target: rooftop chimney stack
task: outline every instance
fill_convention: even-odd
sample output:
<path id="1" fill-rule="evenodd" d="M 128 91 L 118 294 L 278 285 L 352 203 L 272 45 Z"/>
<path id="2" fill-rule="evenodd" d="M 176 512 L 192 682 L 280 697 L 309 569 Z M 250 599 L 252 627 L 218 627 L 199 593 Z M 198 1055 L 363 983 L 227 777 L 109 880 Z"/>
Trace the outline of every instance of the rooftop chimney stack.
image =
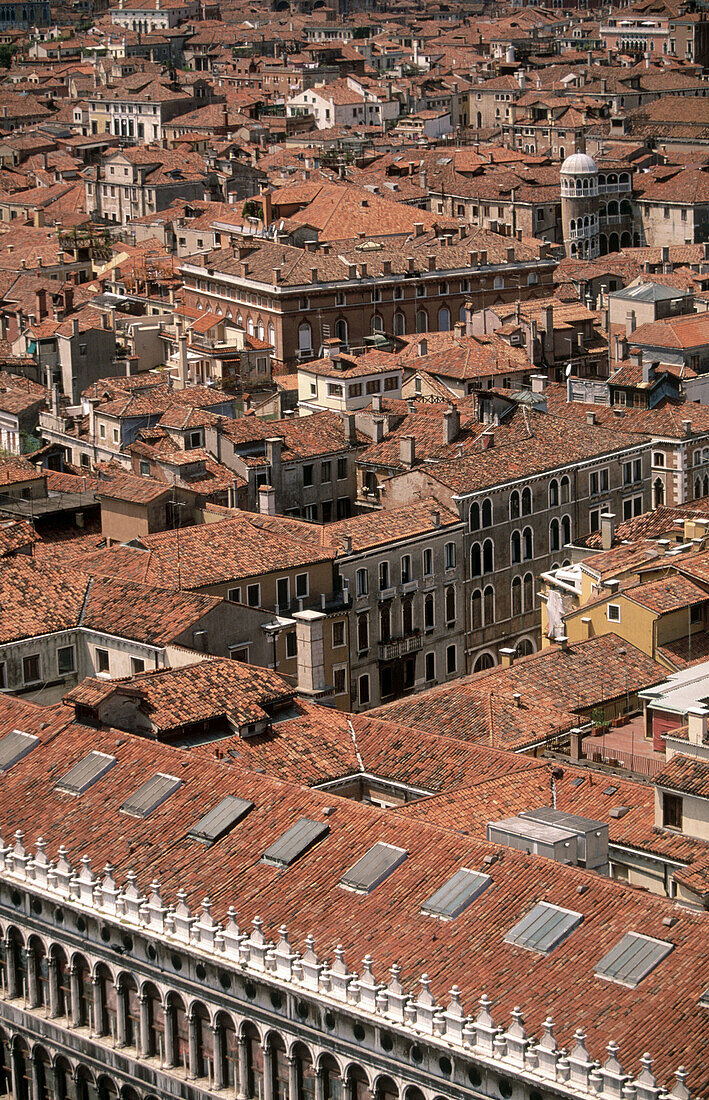
<path id="1" fill-rule="evenodd" d="M 614 524 L 615 516 L 611 513 L 603 513 L 601 516 L 601 541 L 603 550 L 611 550 L 614 540 Z"/>

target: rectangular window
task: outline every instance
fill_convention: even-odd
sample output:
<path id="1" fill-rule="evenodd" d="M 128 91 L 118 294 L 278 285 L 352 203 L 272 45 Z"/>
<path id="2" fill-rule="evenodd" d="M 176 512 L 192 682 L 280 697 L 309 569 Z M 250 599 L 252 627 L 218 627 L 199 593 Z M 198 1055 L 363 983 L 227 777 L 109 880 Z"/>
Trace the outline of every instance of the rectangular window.
<path id="1" fill-rule="evenodd" d="M 295 581 L 296 587 L 296 598 L 306 598 L 309 593 L 309 577 L 307 573 L 303 573 L 296 575 Z"/>
<path id="2" fill-rule="evenodd" d="M 613 622 L 620 623 L 621 619 L 621 612 L 620 605 L 609 603 L 607 607 L 607 617 L 609 622 Z"/>
<path id="3" fill-rule="evenodd" d="M 100 438 L 105 439 L 106 435 L 106 428 L 104 424 L 100 424 L 99 428 L 99 432 Z"/>
<path id="4" fill-rule="evenodd" d="M 370 703 L 370 694 L 369 675 L 365 674 L 359 677 L 358 688 L 359 701 L 360 705 L 364 705 Z"/>
<path id="5" fill-rule="evenodd" d="M 285 636 L 286 652 L 286 658 L 291 659 L 297 657 L 297 635 L 296 631 L 288 631 Z"/>
<path id="6" fill-rule="evenodd" d="M 247 586 L 247 602 L 249 606 L 256 607 L 260 606 L 261 599 L 260 596 L 260 584 L 252 584 Z"/>
<path id="7" fill-rule="evenodd" d="M 401 583 L 406 584 L 411 580 L 412 572 L 411 556 L 407 554 L 401 557 Z"/>
<path id="8" fill-rule="evenodd" d="M 348 474 L 348 462 L 346 457 L 338 458 L 337 474 L 338 480 L 343 480 L 347 478 Z"/>
<path id="9" fill-rule="evenodd" d="M 23 657 L 23 679 L 25 684 L 38 682 L 40 679 L 40 658 L 38 654 Z"/>
<path id="10" fill-rule="evenodd" d="M 321 483 L 327 483 L 331 482 L 331 461 L 323 461 L 321 464 Z"/>
<path id="11" fill-rule="evenodd" d="M 366 394 L 378 394 L 381 390 L 381 379 L 375 379 L 367 382 L 366 385 Z"/>
<path id="12" fill-rule="evenodd" d="M 662 800 L 663 802 L 663 826 L 669 828 L 682 830 L 683 800 L 680 796 L 663 792 Z"/>
<path id="13" fill-rule="evenodd" d="M 249 649 L 248 645 L 242 645 L 238 646 L 229 646 L 229 658 L 233 660 L 240 661 L 243 663 L 248 663 L 248 655 Z"/>
<path id="14" fill-rule="evenodd" d="M 425 678 L 426 682 L 431 682 L 435 680 L 435 654 L 432 652 L 428 652 L 425 657 Z"/>
<path id="15" fill-rule="evenodd" d="M 2 661 L 4 662 L 0 662 L 0 688 L 4 690 L 7 686 L 7 681 L 6 662 Z"/>
<path id="16" fill-rule="evenodd" d="M 384 391 L 391 391 L 396 390 L 399 386 L 399 379 L 395 376 L 384 378 Z"/>
<path id="17" fill-rule="evenodd" d="M 290 584 L 288 576 L 277 580 L 277 584 L 276 601 L 279 609 L 287 609 L 290 603 Z"/>
<path id="18" fill-rule="evenodd" d="M 145 662 L 143 658 L 131 657 L 131 670 L 133 675 L 136 675 L 145 672 Z"/>
<path id="19" fill-rule="evenodd" d="M 704 604 L 696 604 L 691 606 L 690 615 L 690 620 L 692 624 L 697 624 L 702 623 L 704 614 Z"/>
<path id="20" fill-rule="evenodd" d="M 368 594 L 368 573 L 366 569 L 358 569 L 356 575 L 356 590 L 357 596 L 364 596 Z"/>
<path id="21" fill-rule="evenodd" d="M 426 548 L 423 553 L 423 573 L 425 577 L 429 577 L 433 575 L 433 556 L 431 548 Z"/>
<path id="22" fill-rule="evenodd" d="M 241 603 L 241 589 L 242 588 L 238 587 L 228 589 L 227 594 L 227 601 L 234 602 Z"/>
<path id="23" fill-rule="evenodd" d="M 114 443 L 118 443 L 119 439 L 119 433 L 118 429 L 113 429 L 113 439 Z"/>
<path id="24" fill-rule="evenodd" d="M 600 521 L 601 509 L 597 508 L 589 511 L 589 533 L 597 532 L 600 528 Z"/>
<path id="25" fill-rule="evenodd" d="M 141 459 L 139 466 L 139 471 L 142 476 L 150 476 L 150 463 Z"/>
<path id="26" fill-rule="evenodd" d="M 339 621 L 335 621 L 332 625 L 332 642 L 333 648 L 340 647 L 345 645 L 345 624 L 343 619 Z"/>
<path id="27" fill-rule="evenodd" d="M 446 570 L 453 569 L 456 563 L 456 557 L 455 552 L 456 550 L 455 543 L 450 542 L 445 544 L 445 566 Z"/>
<path id="28" fill-rule="evenodd" d="M 379 589 L 388 589 L 390 586 L 389 564 L 387 560 L 380 563 L 379 570 Z"/>
<path id="29" fill-rule="evenodd" d="M 313 474 L 314 468 L 312 464 L 303 466 L 303 482 L 304 486 L 313 486 Z"/>
<path id="30" fill-rule="evenodd" d="M 102 673 L 108 673 L 110 669 L 109 653 L 106 649 L 96 648 L 95 653 L 95 661 L 97 672 Z"/>
<path id="31" fill-rule="evenodd" d="M 606 468 L 591 472 L 589 476 L 589 490 L 591 495 L 596 495 L 600 492 L 604 492 L 608 491 L 609 483 L 609 476 L 608 469 Z"/>
<path id="32" fill-rule="evenodd" d="M 665 467 L 665 454 L 662 452 L 654 452 L 652 461 L 654 466 L 661 467 Z"/>
<path id="33" fill-rule="evenodd" d="M 356 398 L 362 395 L 362 383 L 354 383 L 349 386 L 349 398 Z"/>
<path id="34" fill-rule="evenodd" d="M 58 670 L 60 675 L 72 673 L 75 671 L 75 653 L 74 646 L 67 646 L 65 647 L 60 647 L 57 652 Z"/>
<path id="35" fill-rule="evenodd" d="M 343 666 L 337 668 L 333 668 L 333 679 L 334 695 L 342 695 L 347 691 L 346 674 L 346 668 Z"/>
<path id="36" fill-rule="evenodd" d="M 343 387 L 341 384 L 329 383 L 327 385 L 327 390 L 328 396 L 335 397 L 343 397 Z"/>
<path id="37" fill-rule="evenodd" d="M 450 674 L 456 672 L 457 662 L 457 652 L 455 644 L 447 647 L 446 652 L 446 659 L 447 673 Z"/>

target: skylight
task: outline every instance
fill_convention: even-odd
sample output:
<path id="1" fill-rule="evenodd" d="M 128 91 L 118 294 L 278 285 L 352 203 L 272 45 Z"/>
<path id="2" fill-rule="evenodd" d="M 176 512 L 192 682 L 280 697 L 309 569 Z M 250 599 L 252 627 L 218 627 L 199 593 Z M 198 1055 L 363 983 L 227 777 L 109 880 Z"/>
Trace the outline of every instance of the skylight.
<path id="1" fill-rule="evenodd" d="M 305 818 L 301 818 L 264 852 L 261 861 L 283 868 L 288 867 L 309 850 L 312 846 L 329 833 L 329 826 L 322 822 L 318 822 Z"/>
<path id="2" fill-rule="evenodd" d="M 634 988 L 673 950 L 674 944 L 656 939 L 634 932 L 628 932 L 620 942 L 605 955 L 598 964 L 595 972 L 598 977 Z"/>
<path id="3" fill-rule="evenodd" d="M 111 769 L 117 762 L 116 757 L 96 751 L 92 751 L 76 763 L 70 769 L 57 783 L 55 789 L 73 795 L 79 795 L 83 793 Z"/>
<path id="4" fill-rule="evenodd" d="M 30 752 L 39 743 L 39 738 L 18 730 L 13 730 L 0 740 L 0 772 L 5 772 Z"/>
<path id="5" fill-rule="evenodd" d="M 254 803 L 231 795 L 226 797 L 221 801 L 206 814 L 188 831 L 187 836 L 204 844 L 211 845 L 224 836 L 253 808 Z"/>
<path id="6" fill-rule="evenodd" d="M 505 942 L 546 955 L 564 940 L 583 920 L 582 914 L 543 902 L 538 904 L 509 931 L 505 938 Z"/>
<path id="7" fill-rule="evenodd" d="M 181 787 L 183 781 L 163 773 L 158 773 L 142 785 L 124 802 L 120 808 L 122 812 L 140 818 L 145 818 L 164 802 L 177 790 Z"/>
<path id="8" fill-rule="evenodd" d="M 459 870 L 436 891 L 422 906 L 422 913 L 444 919 L 453 919 L 461 913 L 491 884 L 492 880 L 489 875 L 468 870 L 463 868 Z"/>
<path id="9" fill-rule="evenodd" d="M 362 892 L 369 893 L 388 877 L 394 870 L 404 862 L 408 854 L 406 850 L 379 841 L 353 865 L 341 878 L 340 885 Z"/>

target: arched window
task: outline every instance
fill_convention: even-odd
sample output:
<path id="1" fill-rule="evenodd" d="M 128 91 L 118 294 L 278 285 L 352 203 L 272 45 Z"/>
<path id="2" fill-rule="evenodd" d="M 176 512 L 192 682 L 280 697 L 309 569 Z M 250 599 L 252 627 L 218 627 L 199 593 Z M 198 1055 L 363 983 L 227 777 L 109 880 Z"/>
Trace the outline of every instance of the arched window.
<path id="1" fill-rule="evenodd" d="M 489 585 L 485 588 L 483 597 L 484 609 L 484 617 L 486 625 L 494 623 L 495 619 L 495 595 L 493 586 Z"/>
<path id="2" fill-rule="evenodd" d="M 493 288 L 496 290 L 503 289 L 505 284 L 502 276 L 499 275 L 494 278 Z"/>
<path id="3" fill-rule="evenodd" d="M 450 331 L 450 310 L 446 307 L 441 307 L 438 312 L 438 331 Z"/>
<path id="4" fill-rule="evenodd" d="M 238 1046 L 234 1022 L 226 1012 L 220 1012 L 216 1019 L 215 1042 L 214 1086 L 228 1089 L 231 1094 L 235 1093 L 238 1077 Z"/>
<path id="5" fill-rule="evenodd" d="M 71 999 L 72 1022 L 74 1027 L 88 1026 L 91 1016 L 93 1004 L 93 992 L 89 967 L 85 958 L 80 955 L 75 955 L 72 960 L 72 967 L 74 974 L 74 985 L 77 996 Z"/>
<path id="6" fill-rule="evenodd" d="M 560 547 L 560 527 L 558 519 L 554 518 L 550 523 L 549 532 L 549 552 L 556 552 Z"/>
<path id="7" fill-rule="evenodd" d="M 709 495 L 709 476 L 705 475 L 703 481 L 703 495 L 705 496 Z"/>
<path id="8" fill-rule="evenodd" d="M 348 343 L 348 328 L 346 320 L 343 318 L 339 318 L 335 324 L 335 336 L 340 342 L 343 347 L 346 347 Z"/>
<path id="9" fill-rule="evenodd" d="M 70 973 L 66 955 L 61 947 L 55 945 L 51 951 L 49 963 L 50 969 L 54 969 L 54 976 L 55 1002 L 52 1006 L 52 1014 L 59 1017 L 69 1016 L 71 1002 Z"/>
<path id="10" fill-rule="evenodd" d="M 395 335 L 402 336 L 406 334 L 406 321 L 405 316 L 401 311 L 397 311 L 394 316 L 394 331 Z"/>
<path id="11" fill-rule="evenodd" d="M 519 530 L 514 530 L 511 535 L 510 544 L 510 560 L 511 564 L 518 564 L 521 560 L 521 536 Z"/>
<path id="12" fill-rule="evenodd" d="M 479 543 L 474 543 L 471 549 L 471 576 L 476 577 L 482 575 L 482 558 L 481 547 Z"/>
<path id="13" fill-rule="evenodd" d="M 702 493 L 701 479 L 697 476 L 694 483 L 694 497 L 697 498 L 701 497 Z"/>
<path id="14" fill-rule="evenodd" d="M 236 322 L 238 327 L 243 328 L 243 317 L 241 313 L 239 313 L 237 317 Z"/>
<path id="15" fill-rule="evenodd" d="M 138 1049 L 140 1040 L 140 1003 L 137 985 L 132 976 L 122 975 L 118 993 L 122 1001 L 123 1019 L 123 1042 L 126 1046 Z"/>
<path id="16" fill-rule="evenodd" d="M 249 316 L 247 320 L 247 331 L 248 335 L 253 336 L 254 334 L 254 323 L 252 317 Z"/>
<path id="17" fill-rule="evenodd" d="M 402 619 L 403 635 L 406 637 L 413 633 L 413 601 L 410 597 L 402 601 Z"/>
<path id="18" fill-rule="evenodd" d="M 479 530 L 481 525 L 480 520 L 480 505 L 475 501 L 471 506 L 470 511 L 470 530 L 473 531 Z"/>
<path id="19" fill-rule="evenodd" d="M 492 526 L 493 519 L 492 504 L 489 498 L 487 498 L 483 501 L 482 510 L 482 527 L 485 528 Z"/>
<path id="20" fill-rule="evenodd" d="M 519 616 L 522 611 L 522 582 L 519 576 L 513 578 L 511 585 L 511 611 L 512 617 Z"/>
<path id="21" fill-rule="evenodd" d="M 260 340 L 264 342 L 265 336 L 265 330 L 263 322 L 259 319 L 257 326 L 257 335 Z"/>
<path id="22" fill-rule="evenodd" d="M 509 513 L 510 519 L 518 518 L 520 514 L 520 496 L 518 491 L 514 490 L 510 495 L 509 506 Z"/>
<path id="23" fill-rule="evenodd" d="M 483 652 L 476 660 L 473 667 L 473 672 L 475 673 L 495 667 L 495 658 L 488 652 Z"/>
<path id="24" fill-rule="evenodd" d="M 168 1065 L 180 1067 L 189 1065 L 189 1028 L 184 1003 L 178 994 L 170 992 L 167 997 L 167 1001 L 165 1013 L 166 1020 L 165 1051 L 166 1061 Z"/>
<path id="25" fill-rule="evenodd" d="M 310 1053 L 305 1045 L 301 1043 L 297 1043 L 293 1051 L 293 1057 L 295 1068 L 295 1073 L 297 1086 L 296 1095 L 297 1100 L 314 1100 L 316 1092 L 316 1079 L 314 1067 Z"/>
<path id="26" fill-rule="evenodd" d="M 263 1097 L 264 1056 L 258 1031 L 251 1023 L 244 1025 L 243 1034 L 246 1044 L 246 1082 L 240 1082 L 239 1091 L 245 1093 L 249 1098 Z"/>
<path id="27" fill-rule="evenodd" d="M 358 649 L 360 652 L 368 649 L 369 645 L 369 622 L 367 613 L 361 613 L 357 619 L 357 627 Z"/>
<path id="28" fill-rule="evenodd" d="M 424 628 L 427 630 L 433 629 L 435 622 L 435 603 L 433 593 L 429 593 L 425 596 L 424 605 Z"/>
<path id="29" fill-rule="evenodd" d="M 377 313 L 372 315 L 371 324 L 371 334 L 373 335 L 384 332 L 384 325 L 383 318 Z"/>
<path id="30" fill-rule="evenodd" d="M 531 527 L 525 527 L 522 535 L 523 553 L 523 560 L 527 561 L 533 559 L 534 555 L 533 550 L 533 535 Z"/>
<path id="31" fill-rule="evenodd" d="M 664 505 L 665 501 L 665 488 L 661 479 L 657 478 L 654 483 L 653 488 L 654 505 L 656 508 Z"/>
<path id="32" fill-rule="evenodd" d="M 483 543 L 483 573 L 494 572 L 494 549 L 492 540 L 488 539 Z"/>
<path id="33" fill-rule="evenodd" d="M 157 989 L 151 982 L 143 986 L 142 995 L 144 1001 L 145 1027 L 142 1031 L 141 1038 L 143 1049 L 143 1056 L 150 1057 L 159 1055 L 164 1046 L 164 1036 L 165 1030 L 164 1015 L 161 998 Z"/>
<path id="34" fill-rule="evenodd" d="M 456 612 L 456 603 L 455 588 L 452 586 L 446 587 L 445 596 L 446 625 L 451 625 L 455 622 Z"/>
<path id="35" fill-rule="evenodd" d="M 527 611 L 533 610 L 534 606 L 534 578 L 532 573 L 526 573 L 523 580 L 524 598 L 524 610 Z"/>
<path id="36" fill-rule="evenodd" d="M 482 593 L 480 589 L 476 589 L 472 592 L 471 599 L 471 629 L 478 629 L 483 626 L 482 611 Z"/>
<path id="37" fill-rule="evenodd" d="M 268 342 L 271 347 L 275 348 L 275 327 L 271 321 L 268 326 Z"/>
<path id="38" fill-rule="evenodd" d="M 417 311 L 416 318 L 416 333 L 424 333 L 428 331 L 428 317 L 425 310 L 422 309 Z"/>
<path id="39" fill-rule="evenodd" d="M 209 1014 L 204 1004 L 198 1002 L 192 1006 L 190 1025 L 192 1032 L 190 1071 L 195 1078 L 205 1078 L 211 1070 L 214 1061 L 213 1038 L 213 1031 L 211 1030 Z"/>
<path id="40" fill-rule="evenodd" d="M 298 334 L 298 346 L 301 357 L 306 353 L 312 354 L 312 338 L 311 327 L 308 322 L 303 322 L 299 325 Z"/>
<path id="41" fill-rule="evenodd" d="M 559 483 L 555 478 L 550 481 L 548 491 L 549 507 L 556 507 L 559 503 Z"/>
<path id="42" fill-rule="evenodd" d="M 561 477 L 560 488 L 560 500 L 562 504 L 569 502 L 570 496 L 570 480 L 567 474 Z"/>
<path id="43" fill-rule="evenodd" d="M 380 612 L 380 640 L 382 643 L 386 643 L 390 640 L 391 634 L 391 622 L 390 609 L 388 605 L 385 605 Z"/>
<path id="44" fill-rule="evenodd" d="M 536 651 L 531 640 L 525 638 L 520 640 L 517 644 L 516 649 L 519 656 L 522 657 L 530 655 Z"/>
<path id="45" fill-rule="evenodd" d="M 571 542 L 571 519 L 567 514 L 562 517 L 561 525 L 562 545 L 565 546 Z"/>
<path id="46" fill-rule="evenodd" d="M 521 499 L 522 509 L 522 515 L 527 515 L 532 513 L 532 493 L 530 488 L 528 486 L 523 490 Z"/>
<path id="47" fill-rule="evenodd" d="M 49 1006 L 49 968 L 48 961 L 43 943 L 38 937 L 31 937 L 28 953 L 28 978 L 30 1003 L 32 1007 L 41 1006 Z"/>
<path id="48" fill-rule="evenodd" d="M 342 1079 L 338 1065 L 334 1058 L 329 1054 L 322 1057 L 320 1061 L 320 1071 L 322 1076 L 323 1100 L 341 1100 L 344 1096 L 344 1090 L 345 1084 Z M 251 1096 L 258 1095 L 251 1092 Z"/>

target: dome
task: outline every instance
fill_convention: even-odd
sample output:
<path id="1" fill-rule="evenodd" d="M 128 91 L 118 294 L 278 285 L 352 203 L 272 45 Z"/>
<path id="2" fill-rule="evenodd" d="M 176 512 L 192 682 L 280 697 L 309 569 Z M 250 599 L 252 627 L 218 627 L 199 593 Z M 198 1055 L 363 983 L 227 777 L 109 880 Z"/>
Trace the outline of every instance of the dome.
<path id="1" fill-rule="evenodd" d="M 561 167 L 561 174 L 566 175 L 596 175 L 598 171 L 596 163 L 591 157 L 584 153 L 575 153 L 566 158 Z"/>

